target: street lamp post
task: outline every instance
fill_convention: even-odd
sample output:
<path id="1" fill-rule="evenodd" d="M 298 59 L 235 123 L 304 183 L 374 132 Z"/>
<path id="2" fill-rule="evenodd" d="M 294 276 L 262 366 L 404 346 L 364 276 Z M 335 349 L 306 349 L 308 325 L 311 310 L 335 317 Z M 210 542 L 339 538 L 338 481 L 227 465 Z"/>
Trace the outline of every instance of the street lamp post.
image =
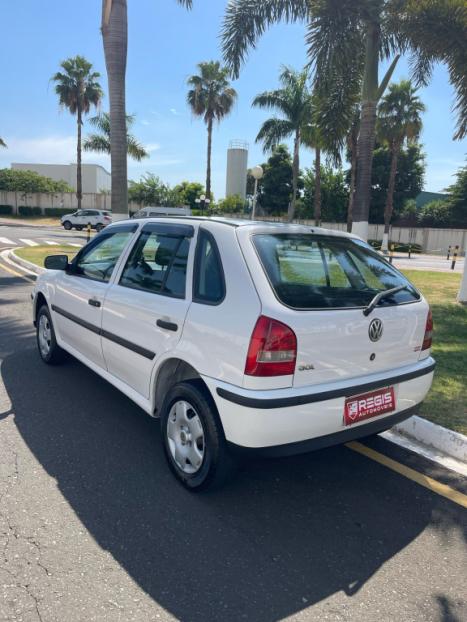
<path id="1" fill-rule="evenodd" d="M 251 173 L 255 180 L 254 190 L 253 203 L 251 218 L 254 221 L 256 213 L 256 208 L 258 189 L 258 184 L 259 180 L 263 177 L 264 172 L 262 167 L 258 165 L 251 169 Z"/>
<path id="2" fill-rule="evenodd" d="M 208 198 L 203 194 L 199 198 L 195 199 L 195 203 L 200 206 L 201 211 L 201 215 L 203 215 L 204 208 L 206 205 L 209 210 L 210 199 Z"/>

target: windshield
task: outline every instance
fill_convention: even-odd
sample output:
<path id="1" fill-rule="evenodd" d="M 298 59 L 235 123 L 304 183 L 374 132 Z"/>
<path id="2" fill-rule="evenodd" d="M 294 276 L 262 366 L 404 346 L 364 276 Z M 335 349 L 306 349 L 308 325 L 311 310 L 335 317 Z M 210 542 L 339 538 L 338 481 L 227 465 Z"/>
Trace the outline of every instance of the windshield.
<path id="1" fill-rule="evenodd" d="M 385 260 L 363 242 L 345 237 L 284 233 L 286 234 L 257 234 L 253 236 L 253 242 L 266 274 L 277 297 L 283 304 L 296 309 L 353 308 L 366 307 L 377 293 L 401 286 L 406 288 L 383 298 L 377 306 L 384 306 L 419 301 L 420 295 L 411 283 Z"/>

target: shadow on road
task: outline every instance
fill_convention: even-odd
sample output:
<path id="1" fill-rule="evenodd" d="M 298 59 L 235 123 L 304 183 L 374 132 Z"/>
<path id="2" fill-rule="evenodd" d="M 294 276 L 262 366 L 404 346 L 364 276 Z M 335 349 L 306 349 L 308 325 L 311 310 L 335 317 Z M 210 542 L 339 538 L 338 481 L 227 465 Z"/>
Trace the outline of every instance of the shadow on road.
<path id="1" fill-rule="evenodd" d="M 422 489 L 343 447 L 289 459 L 248 462 L 229 486 L 216 493 L 195 496 L 184 491 L 174 480 L 166 468 L 161 447 L 158 422 L 149 418 L 125 397 L 74 360 L 57 369 L 41 364 L 35 350 L 29 347 L 7 357 L 2 364 L 2 374 L 18 430 L 39 462 L 55 480 L 66 500 L 101 547 L 106 548 L 142 589 L 178 619 L 194 622 L 209 620 L 235 621 L 248 618 L 260 622 L 282 619 L 339 591 L 353 596 L 384 563 L 412 542 L 433 520 L 433 499 Z M 449 602 L 441 599 L 438 606 L 449 616 Z"/>

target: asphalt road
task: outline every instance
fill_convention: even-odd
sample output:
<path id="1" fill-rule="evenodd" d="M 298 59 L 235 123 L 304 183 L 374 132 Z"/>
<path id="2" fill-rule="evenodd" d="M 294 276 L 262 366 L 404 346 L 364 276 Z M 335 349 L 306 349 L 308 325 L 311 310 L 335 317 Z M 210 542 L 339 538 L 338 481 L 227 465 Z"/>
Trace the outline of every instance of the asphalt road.
<path id="1" fill-rule="evenodd" d="M 0 249 L 17 247 L 24 246 L 22 247 L 50 244 L 52 250 L 53 244 L 59 244 L 66 243 L 84 245 L 87 239 L 87 235 L 85 231 L 78 232 L 74 230 L 69 232 L 65 231 L 60 227 L 30 226 L 24 225 L 2 225 L 0 221 Z M 91 235 L 95 235 L 93 231 Z"/>
<path id="2" fill-rule="evenodd" d="M 55 369 L 42 364 L 37 354 L 30 314 L 30 282 L 0 268 L 0 621 L 57 622 L 182 620 L 191 622 L 222 621 L 324 620 L 366 622 L 420 621 L 465 622 L 467 618 L 467 509 L 349 448 L 339 447 L 287 459 L 243 463 L 235 479 L 220 492 L 191 495 L 177 484 L 164 464 L 158 424 L 112 387 L 75 360 Z M 370 439 L 364 444 L 465 494 L 467 481 L 381 439 Z"/>

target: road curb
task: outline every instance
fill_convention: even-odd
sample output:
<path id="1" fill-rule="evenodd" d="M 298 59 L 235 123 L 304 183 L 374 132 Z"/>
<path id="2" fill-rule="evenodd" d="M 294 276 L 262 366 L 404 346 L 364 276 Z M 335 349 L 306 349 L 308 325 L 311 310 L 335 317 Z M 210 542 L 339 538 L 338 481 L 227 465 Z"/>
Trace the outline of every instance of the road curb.
<path id="1" fill-rule="evenodd" d="M 38 275 L 44 273 L 46 268 L 42 268 L 33 263 L 21 258 L 17 256 L 12 249 L 8 254 L 8 258 L 14 263 L 15 263 L 20 267 L 25 269 Z"/>
<path id="2" fill-rule="evenodd" d="M 415 440 L 423 445 L 436 450 L 462 463 L 467 464 L 467 436 L 466 436 L 433 423 L 419 416 L 414 416 L 395 426 L 392 431 L 411 440 Z"/>

